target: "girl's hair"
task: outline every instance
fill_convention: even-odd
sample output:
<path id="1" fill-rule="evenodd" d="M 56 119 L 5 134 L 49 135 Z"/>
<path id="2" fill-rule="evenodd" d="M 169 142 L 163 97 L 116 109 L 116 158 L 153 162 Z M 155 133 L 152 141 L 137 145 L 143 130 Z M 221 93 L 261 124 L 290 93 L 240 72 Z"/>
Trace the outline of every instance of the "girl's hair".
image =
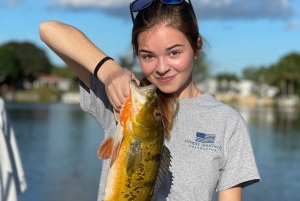
<path id="1" fill-rule="evenodd" d="M 191 5 L 184 0 L 181 4 L 165 4 L 160 1 L 155 1 L 146 8 L 138 12 L 138 13 L 134 21 L 134 25 L 132 31 L 132 43 L 134 52 L 137 56 L 138 52 L 138 36 L 143 32 L 149 30 L 153 27 L 160 25 L 165 25 L 176 29 L 182 32 L 186 37 L 195 53 L 202 49 L 202 39 L 199 33 L 197 20 L 194 15 L 192 10 Z M 197 40 L 200 36 L 200 41 Z"/>
<path id="2" fill-rule="evenodd" d="M 132 43 L 134 52 L 137 56 L 138 52 L 138 36 L 143 32 L 147 31 L 156 26 L 162 25 L 171 27 L 176 29 L 182 32 L 186 37 L 195 53 L 200 51 L 202 47 L 202 39 L 199 33 L 197 20 L 194 15 L 190 5 L 184 0 L 182 3 L 173 5 L 169 4 L 165 4 L 160 1 L 154 1 L 145 9 L 139 11 L 134 21 L 134 25 L 132 31 Z M 178 97 L 174 94 L 166 94 L 157 89 L 158 98 L 161 110 L 162 109 L 164 126 L 165 126 L 166 138 L 169 139 L 171 130 L 173 126 L 173 121 L 177 113 L 179 108 L 179 104 Z M 146 78 L 142 78 L 141 86 L 145 86 L 151 84 Z M 197 40 L 200 36 L 200 41 Z"/>

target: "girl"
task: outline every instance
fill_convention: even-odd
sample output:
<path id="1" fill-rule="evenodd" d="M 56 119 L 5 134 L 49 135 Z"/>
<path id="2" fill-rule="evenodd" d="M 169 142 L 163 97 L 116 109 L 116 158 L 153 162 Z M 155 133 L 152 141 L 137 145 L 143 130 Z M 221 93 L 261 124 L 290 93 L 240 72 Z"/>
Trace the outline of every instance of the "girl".
<path id="1" fill-rule="evenodd" d="M 175 119 L 170 138 L 165 144 L 170 150 L 172 157 L 172 162 L 170 170 L 156 196 L 156 200 L 185 200 L 190 201 L 194 200 L 207 201 L 211 200 L 215 188 L 218 193 L 218 201 L 240 201 L 242 196 L 242 188 L 260 180 L 256 165 L 246 124 L 244 120 L 238 112 L 226 105 L 218 101 L 208 94 L 199 92 L 194 83 L 192 75 L 193 63 L 202 47 L 202 39 L 198 31 L 198 24 L 191 3 L 180 0 L 175 5 L 166 0 L 154 1 L 138 0 L 130 4 L 133 22 L 132 37 L 133 49 L 139 60 L 141 68 L 147 81 L 156 85 L 162 93 L 178 96 L 179 110 Z M 91 114 L 103 128 L 106 138 L 114 132 L 116 125 L 114 119 L 113 109 L 118 114 L 124 100 L 129 94 L 130 90 L 129 85 L 130 80 L 134 79 L 139 83 L 141 82 L 129 71 L 125 70 L 101 51 L 79 30 L 69 25 L 54 21 L 49 21 L 41 24 L 40 29 L 40 35 L 42 40 L 73 69 L 82 82 L 80 88 L 80 100 L 82 109 Z M 103 200 L 106 177 L 108 167 L 108 161 L 103 161 L 102 173 L 99 190 L 98 200 Z M 133 12 L 139 12 L 134 19 Z"/>

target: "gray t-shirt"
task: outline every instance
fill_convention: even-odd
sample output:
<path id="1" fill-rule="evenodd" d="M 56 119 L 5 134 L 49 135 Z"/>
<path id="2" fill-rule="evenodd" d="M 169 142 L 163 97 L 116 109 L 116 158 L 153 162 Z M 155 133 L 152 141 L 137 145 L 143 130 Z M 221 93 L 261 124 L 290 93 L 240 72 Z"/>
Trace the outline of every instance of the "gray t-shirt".
<path id="1" fill-rule="evenodd" d="M 214 190 L 221 191 L 242 183 L 244 187 L 260 180 L 253 153 L 246 122 L 236 110 L 220 102 L 206 92 L 200 96 L 195 98 L 185 99 L 180 99 L 180 108 L 176 118 L 175 118 L 170 140 L 165 142 L 171 153 L 172 159 L 170 170 L 166 177 L 164 182 L 156 195 L 156 200 L 161 201 L 165 200 L 170 201 L 211 201 Z M 103 83 L 91 75 L 90 90 L 81 83 L 80 90 L 80 103 L 83 110 L 91 114 L 103 129 L 106 138 L 115 132 L 116 125 L 111 105 L 108 100 Z M 98 197 L 98 201 L 103 200 L 104 194 L 104 190 L 108 168 L 108 160 L 104 160 L 103 164 Z"/>

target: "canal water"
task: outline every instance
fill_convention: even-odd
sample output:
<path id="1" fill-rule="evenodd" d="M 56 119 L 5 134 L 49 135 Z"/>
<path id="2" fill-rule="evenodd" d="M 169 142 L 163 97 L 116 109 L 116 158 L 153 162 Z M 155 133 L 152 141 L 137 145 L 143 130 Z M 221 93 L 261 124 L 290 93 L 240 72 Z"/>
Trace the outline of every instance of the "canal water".
<path id="1" fill-rule="evenodd" d="M 27 181 L 28 187 L 26 191 L 19 195 L 19 201 L 88 201 L 96 200 L 101 169 L 101 162 L 97 157 L 97 149 L 103 138 L 103 133 L 98 125 L 91 116 L 83 112 L 78 105 L 71 105 L 58 103 L 50 104 L 32 104 L 6 103 L 6 108 L 14 129 Z M 254 152 L 262 181 L 243 189 L 243 201 L 267 201 L 300 200 L 300 119 L 299 110 L 292 109 L 282 110 L 271 108 L 250 109 L 246 108 L 237 108 L 248 123 Z M 215 195 L 213 201 L 217 200 Z"/>

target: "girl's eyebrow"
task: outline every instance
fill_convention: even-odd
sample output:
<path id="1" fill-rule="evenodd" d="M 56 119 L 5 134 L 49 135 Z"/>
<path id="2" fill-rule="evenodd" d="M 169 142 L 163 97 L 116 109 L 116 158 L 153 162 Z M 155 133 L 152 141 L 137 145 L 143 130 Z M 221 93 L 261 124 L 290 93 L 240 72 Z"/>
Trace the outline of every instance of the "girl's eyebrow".
<path id="1" fill-rule="evenodd" d="M 180 44 L 177 44 L 173 45 L 167 48 L 166 50 L 169 51 L 174 48 L 176 47 L 180 47 L 184 46 Z M 137 52 L 141 53 L 143 52 L 146 53 L 153 54 L 153 52 L 148 50 L 142 49 Z"/>
<path id="2" fill-rule="evenodd" d="M 153 52 L 148 50 L 146 50 L 142 49 L 137 52 L 141 53 L 143 52 L 146 53 L 153 54 Z"/>
<path id="3" fill-rule="evenodd" d="M 167 48 L 167 52 L 168 51 L 176 47 L 180 47 L 184 46 L 180 44 L 177 44 L 173 45 L 171 47 Z"/>

